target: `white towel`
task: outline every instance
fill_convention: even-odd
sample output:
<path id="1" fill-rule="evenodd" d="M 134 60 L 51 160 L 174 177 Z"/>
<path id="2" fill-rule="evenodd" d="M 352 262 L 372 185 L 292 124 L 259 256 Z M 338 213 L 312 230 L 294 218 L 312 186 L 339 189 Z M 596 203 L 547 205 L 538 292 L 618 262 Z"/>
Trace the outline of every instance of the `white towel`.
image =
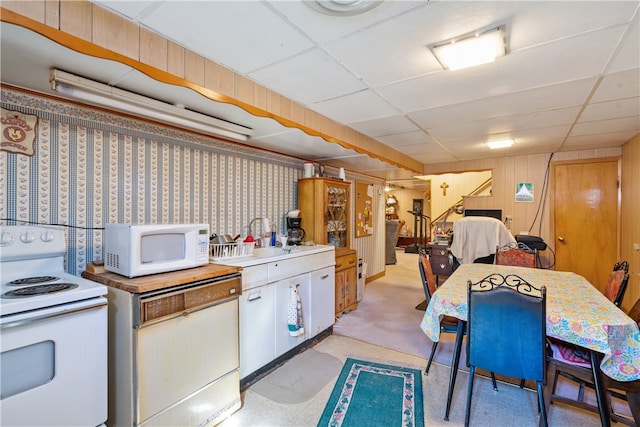
<path id="1" fill-rule="evenodd" d="M 497 247 L 501 247 L 509 243 L 516 244 L 515 239 L 501 221 L 490 217 L 472 216 L 461 218 L 454 222 L 453 229 L 453 241 L 451 245 L 451 251 L 461 264 L 472 263 L 475 259 L 488 256 L 495 253 Z"/>
<path id="2" fill-rule="evenodd" d="M 290 286 L 290 293 L 288 307 L 288 313 L 287 317 L 288 321 L 288 329 L 291 336 L 298 336 L 304 334 L 303 318 L 302 313 L 302 303 L 296 286 Z"/>

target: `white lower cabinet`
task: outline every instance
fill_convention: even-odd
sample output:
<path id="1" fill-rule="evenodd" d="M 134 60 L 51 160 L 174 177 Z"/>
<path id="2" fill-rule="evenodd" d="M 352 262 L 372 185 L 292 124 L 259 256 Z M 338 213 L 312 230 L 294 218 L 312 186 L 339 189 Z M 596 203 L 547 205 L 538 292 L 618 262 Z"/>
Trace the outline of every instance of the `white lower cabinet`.
<path id="1" fill-rule="evenodd" d="M 326 302 L 329 301 L 335 301 L 335 270 L 333 266 L 310 272 L 310 296 L 307 310 L 310 314 L 308 322 L 306 323 L 307 327 L 308 338 L 312 338 L 333 325 L 335 321 L 335 310 L 333 305 Z"/>
<path id="2" fill-rule="evenodd" d="M 276 343 L 276 357 L 280 356 L 308 339 L 308 331 L 310 307 L 310 276 L 308 273 L 277 282 L 275 283 L 276 295 L 275 331 Z M 297 336 L 292 336 L 289 331 L 288 324 L 288 320 L 290 293 L 292 288 L 297 288 L 301 301 L 303 317 L 304 333 Z"/>
<path id="3" fill-rule="evenodd" d="M 334 324 L 335 316 L 335 298 L 334 247 L 323 247 L 318 246 L 312 254 L 296 253 L 274 260 L 265 259 L 259 263 L 253 260 L 231 264 L 242 267 L 243 290 L 239 299 L 240 305 L 240 378 L 244 379 L 295 347 L 314 337 Z M 288 327 L 288 311 L 291 287 L 297 287 L 301 300 L 305 332 L 298 336 L 291 336 Z"/>
<path id="4" fill-rule="evenodd" d="M 240 377 L 242 378 L 255 371 L 268 363 L 276 357 L 275 321 L 276 313 L 276 288 L 274 284 L 267 284 L 243 291 L 240 297 Z"/>

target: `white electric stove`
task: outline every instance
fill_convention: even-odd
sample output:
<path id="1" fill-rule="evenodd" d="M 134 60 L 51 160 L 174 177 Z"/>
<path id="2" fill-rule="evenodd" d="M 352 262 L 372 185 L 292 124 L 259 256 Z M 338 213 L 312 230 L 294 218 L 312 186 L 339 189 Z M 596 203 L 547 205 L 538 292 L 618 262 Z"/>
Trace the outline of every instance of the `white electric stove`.
<path id="1" fill-rule="evenodd" d="M 105 286 L 65 272 L 66 238 L 63 228 L 52 226 L 26 226 L 0 226 L 0 364 L 2 368 L 2 380 L 0 384 L 0 425 L 33 426 L 39 425 L 58 426 L 82 425 L 95 426 L 103 424 L 107 417 L 107 303 Z"/>

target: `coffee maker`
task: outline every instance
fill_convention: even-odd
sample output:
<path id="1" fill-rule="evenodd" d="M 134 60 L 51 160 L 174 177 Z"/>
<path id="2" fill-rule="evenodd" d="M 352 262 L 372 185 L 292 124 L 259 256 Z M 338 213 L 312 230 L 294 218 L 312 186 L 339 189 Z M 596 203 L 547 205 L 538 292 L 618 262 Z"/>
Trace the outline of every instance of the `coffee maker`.
<path id="1" fill-rule="evenodd" d="M 305 236 L 305 231 L 301 228 L 301 224 L 302 218 L 292 217 L 286 217 L 287 225 L 288 245 L 301 245 L 303 240 Z"/>

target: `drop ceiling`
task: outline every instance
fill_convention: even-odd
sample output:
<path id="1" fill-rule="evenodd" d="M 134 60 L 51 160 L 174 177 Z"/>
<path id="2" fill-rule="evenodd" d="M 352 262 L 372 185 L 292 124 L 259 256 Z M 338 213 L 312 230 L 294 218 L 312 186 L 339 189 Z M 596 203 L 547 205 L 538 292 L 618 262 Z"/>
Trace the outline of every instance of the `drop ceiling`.
<path id="1" fill-rule="evenodd" d="M 384 1 L 362 14 L 339 16 L 323 13 L 298 1 L 94 1 L 103 6 L 322 115 L 354 129 L 427 165 L 435 163 L 620 146 L 640 132 L 640 3 L 636 1 L 497 1 Z M 25 30 L 2 23 L 2 82 L 49 92 L 47 74 L 52 66 L 109 84 L 174 102 L 254 128 L 251 145 L 406 184 L 415 173 L 278 124 L 269 119 L 255 117 L 236 107 L 214 103 L 186 89 L 159 84 L 127 66 L 77 54 Z M 506 27 L 507 55 L 490 64 L 453 72 L 444 70 L 426 46 L 498 24 Z M 486 140 L 515 138 L 515 146 L 498 152 L 485 147 Z M 339 6 L 360 1 L 328 1 Z"/>

